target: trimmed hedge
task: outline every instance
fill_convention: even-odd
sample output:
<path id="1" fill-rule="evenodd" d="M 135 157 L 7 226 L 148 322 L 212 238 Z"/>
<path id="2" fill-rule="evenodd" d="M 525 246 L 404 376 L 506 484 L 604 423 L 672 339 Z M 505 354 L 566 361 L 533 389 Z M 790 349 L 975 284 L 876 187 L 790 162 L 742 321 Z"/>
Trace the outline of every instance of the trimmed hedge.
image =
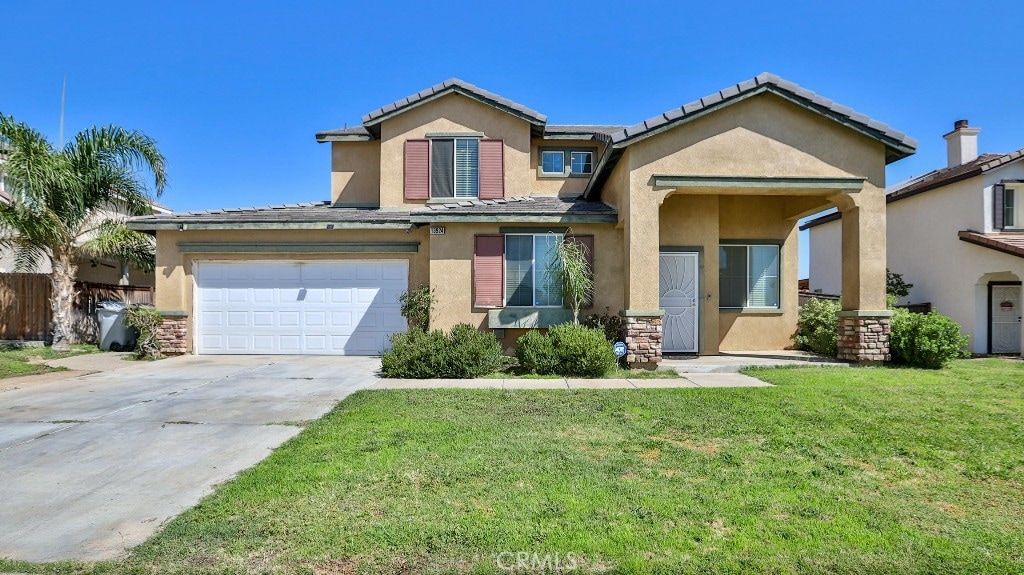
<path id="1" fill-rule="evenodd" d="M 602 377 L 615 367 L 617 360 L 605 335 L 604 330 L 571 323 L 552 326 L 545 336 L 536 331 L 528 332 L 517 340 L 516 356 L 520 367 L 526 373 L 547 375 L 551 374 L 576 377 Z"/>
<path id="2" fill-rule="evenodd" d="M 896 309 L 891 320 L 890 351 L 894 362 L 916 367 L 931 369 L 940 369 L 954 359 L 970 356 L 967 351 L 968 337 L 962 333 L 960 325 L 949 318 L 933 311 L 927 314 L 916 314 L 903 309 Z"/>
<path id="3" fill-rule="evenodd" d="M 841 309 L 841 304 L 837 301 L 814 298 L 805 303 L 800 309 L 797 322 L 797 331 L 794 335 L 793 339 L 797 348 L 830 357 L 834 357 L 838 354 L 837 347 L 838 331 L 839 323 L 837 314 Z"/>
<path id="4" fill-rule="evenodd" d="M 440 330 L 426 331 L 415 329 L 391 336 L 391 349 L 384 353 L 381 360 L 383 374 L 390 378 L 426 379 L 431 378 L 474 378 L 502 370 L 506 366 L 507 358 L 502 353 L 501 345 L 490 332 L 483 332 L 468 324 L 460 324 L 453 327 L 449 334 Z"/>

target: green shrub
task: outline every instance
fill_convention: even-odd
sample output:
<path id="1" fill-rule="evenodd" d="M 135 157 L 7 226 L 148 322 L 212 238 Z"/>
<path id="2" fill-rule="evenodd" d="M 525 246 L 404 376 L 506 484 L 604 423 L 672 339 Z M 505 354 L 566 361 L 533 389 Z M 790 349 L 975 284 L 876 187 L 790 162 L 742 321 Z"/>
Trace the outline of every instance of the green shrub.
<path id="1" fill-rule="evenodd" d="M 556 358 L 555 373 L 564 376 L 591 377 L 602 377 L 615 367 L 617 359 L 605 335 L 603 330 L 569 323 L 552 326 L 547 335 L 551 342 Z"/>
<path id="2" fill-rule="evenodd" d="M 968 337 L 962 334 L 960 325 L 949 318 L 935 312 L 924 314 L 916 314 L 903 309 L 896 309 L 891 320 L 890 349 L 893 361 L 911 366 L 932 369 L 940 369 L 953 359 L 967 356 Z"/>
<path id="3" fill-rule="evenodd" d="M 391 349 L 384 353 L 381 359 L 383 373 L 386 377 L 419 379 L 432 378 L 470 378 L 477 377 L 503 369 L 507 359 L 502 354 L 501 346 L 492 333 L 482 332 L 468 324 L 458 324 L 447 334 L 440 330 L 426 331 L 418 329 L 412 329 L 405 333 L 391 335 Z"/>
<path id="4" fill-rule="evenodd" d="M 417 287 L 407 291 L 399 296 L 399 301 L 401 305 L 401 313 L 407 320 L 410 328 L 422 330 L 428 330 L 429 326 L 434 295 L 432 288 L 427 284 L 422 284 Z"/>
<path id="5" fill-rule="evenodd" d="M 815 298 L 810 300 L 802 306 L 799 312 L 796 332 L 793 337 L 796 347 L 822 355 L 832 357 L 837 356 L 837 345 L 839 321 L 837 314 L 841 308 L 840 301 Z"/>
<path id="6" fill-rule="evenodd" d="M 135 329 L 138 333 L 137 343 L 134 352 L 139 359 L 155 359 L 161 357 L 160 343 L 156 336 L 159 327 L 164 316 L 152 306 L 130 305 L 125 309 L 124 323 L 127 327 Z"/>
<path id="7" fill-rule="evenodd" d="M 606 339 L 610 342 L 614 342 L 619 341 L 622 337 L 623 322 L 620 316 L 611 314 L 608 307 L 603 314 L 589 314 L 581 323 L 587 327 L 600 329 L 604 331 Z"/>
<path id="8" fill-rule="evenodd" d="M 530 330 L 516 340 L 516 356 L 519 367 L 524 373 L 533 374 L 555 374 L 558 361 L 551 339 L 537 330 Z"/>

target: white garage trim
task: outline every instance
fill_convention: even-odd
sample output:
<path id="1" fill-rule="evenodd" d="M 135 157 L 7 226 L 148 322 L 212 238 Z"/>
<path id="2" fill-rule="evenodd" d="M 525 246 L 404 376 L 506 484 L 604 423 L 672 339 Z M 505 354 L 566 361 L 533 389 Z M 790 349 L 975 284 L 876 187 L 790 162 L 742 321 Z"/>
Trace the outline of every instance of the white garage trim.
<path id="1" fill-rule="evenodd" d="M 406 320 L 400 313 L 399 296 L 408 289 L 409 260 L 349 259 L 341 260 L 205 260 L 193 263 L 193 348 L 196 354 L 299 354 L 322 355 L 378 355 L 387 349 L 389 335 L 407 330 Z"/>

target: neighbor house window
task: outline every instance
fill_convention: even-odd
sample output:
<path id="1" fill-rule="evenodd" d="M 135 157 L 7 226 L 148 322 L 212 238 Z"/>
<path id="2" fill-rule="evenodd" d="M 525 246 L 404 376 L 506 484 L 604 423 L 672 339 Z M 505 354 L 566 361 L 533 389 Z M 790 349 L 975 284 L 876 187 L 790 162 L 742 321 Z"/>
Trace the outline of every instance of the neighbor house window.
<path id="1" fill-rule="evenodd" d="M 721 245 L 719 251 L 719 274 L 720 308 L 755 308 L 778 309 L 780 305 L 780 283 L 779 271 L 780 249 L 778 245 Z"/>
<path id="2" fill-rule="evenodd" d="M 564 162 L 565 156 L 563 151 L 543 151 L 541 154 L 541 171 L 545 174 L 555 174 L 560 175 L 564 174 Z"/>
<path id="3" fill-rule="evenodd" d="M 1003 208 L 1004 212 L 1004 227 L 1024 227 L 1024 226 L 1020 226 L 1016 219 L 1015 193 L 1015 189 L 1005 189 L 1004 194 L 1004 204 Z"/>
<path id="4" fill-rule="evenodd" d="M 430 184 L 431 196 L 437 198 L 475 198 L 479 196 L 479 140 L 475 138 L 464 138 L 442 139 L 436 138 L 431 140 L 430 149 Z"/>
<path id="5" fill-rule="evenodd" d="M 593 159 L 593 152 L 587 151 L 573 151 L 571 154 L 571 174 L 578 175 L 588 175 L 592 173 Z"/>
<path id="6" fill-rule="evenodd" d="M 510 234 L 505 236 L 505 301 L 507 306 L 562 306 L 561 286 L 557 276 L 558 252 L 556 247 L 563 239 L 563 235 L 553 234 Z"/>

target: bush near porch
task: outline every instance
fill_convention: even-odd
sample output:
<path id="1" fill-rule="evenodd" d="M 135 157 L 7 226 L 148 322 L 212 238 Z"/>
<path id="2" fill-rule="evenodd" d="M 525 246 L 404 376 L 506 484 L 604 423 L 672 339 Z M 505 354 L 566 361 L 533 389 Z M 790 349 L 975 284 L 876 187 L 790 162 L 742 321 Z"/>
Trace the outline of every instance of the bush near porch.
<path id="1" fill-rule="evenodd" d="M 0 560 L 0 571 L 67 573 L 501 573 L 495 558 L 503 551 L 573 554 L 580 559 L 575 573 L 675 574 L 704 573 L 1018 573 L 1022 571 L 1024 499 L 1023 363 L 1001 359 L 957 360 L 944 370 L 818 368 L 764 369 L 747 372 L 776 385 L 769 388 L 545 391 L 445 390 L 364 391 L 353 395 L 271 455 L 174 520 L 125 559 L 103 564 L 33 565 Z"/>

